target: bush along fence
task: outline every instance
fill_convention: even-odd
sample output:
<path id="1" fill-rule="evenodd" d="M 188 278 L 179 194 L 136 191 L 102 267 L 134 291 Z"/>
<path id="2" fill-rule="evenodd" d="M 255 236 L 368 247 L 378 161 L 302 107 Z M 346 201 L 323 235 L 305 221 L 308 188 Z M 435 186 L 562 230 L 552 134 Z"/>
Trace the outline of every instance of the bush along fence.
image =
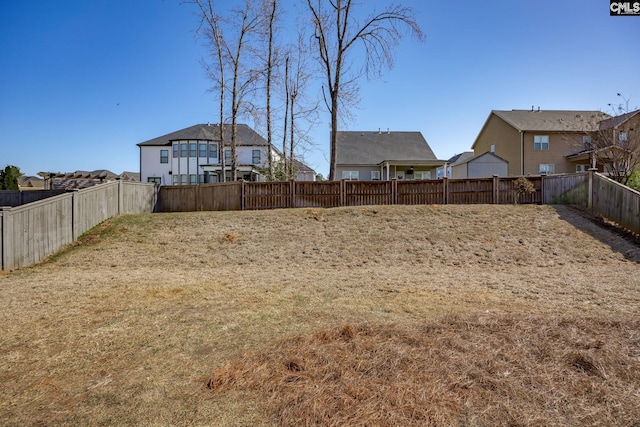
<path id="1" fill-rule="evenodd" d="M 476 204 L 557 203 L 561 198 L 563 203 L 587 204 L 588 173 L 571 175 L 526 177 L 536 190 L 531 193 L 518 194 L 515 177 L 503 178 L 498 177 L 478 179 L 450 179 L 415 181 L 376 181 L 284 182 L 238 182 L 219 184 L 161 187 L 159 197 L 159 207 L 162 212 L 204 211 L 211 210 L 245 210 L 312 207 L 325 208 L 347 206 L 404 204 Z"/>
<path id="2" fill-rule="evenodd" d="M 117 181 L 66 193 L 16 207 L 0 207 L 0 257 L 2 264 L 2 270 L 11 270 L 26 267 L 43 259 L 65 245 L 73 242 L 82 234 L 101 222 L 118 214 L 154 212 L 157 201 L 157 186 L 150 184 Z"/>

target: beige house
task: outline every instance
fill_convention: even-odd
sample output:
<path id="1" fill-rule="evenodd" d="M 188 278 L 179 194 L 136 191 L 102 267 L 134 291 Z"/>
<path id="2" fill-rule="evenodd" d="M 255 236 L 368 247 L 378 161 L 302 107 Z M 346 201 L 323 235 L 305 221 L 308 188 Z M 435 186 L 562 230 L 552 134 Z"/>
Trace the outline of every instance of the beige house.
<path id="1" fill-rule="evenodd" d="M 371 181 L 395 179 L 399 180 L 419 180 L 436 178 L 436 169 L 444 165 L 446 161 L 437 159 L 421 132 L 409 131 L 380 131 L 342 131 L 337 133 L 336 152 L 337 161 L 335 175 L 336 179 Z"/>
<path id="2" fill-rule="evenodd" d="M 597 130 L 600 122 L 612 117 L 599 111 L 567 111 L 531 110 L 491 111 L 472 148 L 476 154 L 491 152 L 508 162 L 508 175 L 522 175 L 548 173 L 571 173 L 589 170 L 592 165 L 590 156 L 584 153 L 590 149 L 592 133 Z"/>

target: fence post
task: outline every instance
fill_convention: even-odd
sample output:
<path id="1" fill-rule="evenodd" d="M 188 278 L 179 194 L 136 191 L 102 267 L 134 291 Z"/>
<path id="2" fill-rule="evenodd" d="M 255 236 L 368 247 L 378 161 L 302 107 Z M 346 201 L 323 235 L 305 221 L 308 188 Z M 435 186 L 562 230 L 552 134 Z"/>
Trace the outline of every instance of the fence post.
<path id="1" fill-rule="evenodd" d="M 448 204 L 448 198 L 449 200 L 448 193 L 448 177 L 444 176 L 443 179 L 443 204 Z"/>
<path id="2" fill-rule="evenodd" d="M 7 232 L 6 221 L 10 208 L 6 207 L 0 207 L 0 239 L 1 237 L 0 246 L 0 270 L 4 271 L 6 267 L 7 263 L 6 258 L 6 250 L 5 252 L 6 244 L 5 245 Z"/>
<path id="3" fill-rule="evenodd" d="M 499 202 L 499 177 L 496 173 L 493 176 L 493 204 L 498 204 Z"/>
<path id="4" fill-rule="evenodd" d="M 117 214 L 122 214 L 123 212 L 124 198 L 124 186 L 123 182 L 120 178 L 118 181 L 118 209 Z"/>
<path id="5" fill-rule="evenodd" d="M 591 168 L 587 171 L 589 172 L 588 183 L 587 206 L 588 210 L 593 208 L 593 187 L 594 175 L 597 171 L 597 168 Z"/>
<path id="6" fill-rule="evenodd" d="M 77 195 L 79 190 L 75 189 L 71 193 L 72 204 L 71 219 L 72 241 L 76 241 L 78 237 L 77 229 L 78 227 L 77 223 L 79 216 L 79 205 L 78 207 L 79 201 Z"/>
<path id="7" fill-rule="evenodd" d="M 398 183 L 397 179 L 392 179 L 391 184 L 391 202 L 393 205 L 397 205 L 398 201 L 398 196 L 397 192 L 398 188 Z"/>
<path id="8" fill-rule="evenodd" d="M 290 208 L 294 208 L 296 207 L 295 202 L 295 181 L 296 180 L 292 179 L 290 181 Z"/>
<path id="9" fill-rule="evenodd" d="M 245 183 L 243 179 L 241 182 L 240 180 L 241 189 L 241 193 L 240 191 L 241 197 L 241 211 L 244 211 L 245 209 Z"/>
<path id="10" fill-rule="evenodd" d="M 340 206 L 342 207 L 346 206 L 346 184 L 344 179 L 343 178 L 340 182 Z"/>
<path id="11" fill-rule="evenodd" d="M 540 185 L 541 199 L 541 204 L 547 204 L 547 202 L 545 200 L 546 196 L 545 185 L 546 174 L 542 174 L 541 177 Z"/>

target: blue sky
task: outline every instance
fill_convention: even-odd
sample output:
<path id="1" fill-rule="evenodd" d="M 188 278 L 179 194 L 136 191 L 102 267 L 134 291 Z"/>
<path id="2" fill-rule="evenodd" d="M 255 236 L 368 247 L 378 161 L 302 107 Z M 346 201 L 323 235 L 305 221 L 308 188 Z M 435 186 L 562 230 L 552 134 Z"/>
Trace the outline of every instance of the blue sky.
<path id="1" fill-rule="evenodd" d="M 17 165 L 27 176 L 42 171 L 63 171 L 109 169 L 116 173 L 139 170 L 138 143 L 197 123 L 217 122 L 216 102 L 199 61 L 207 55 L 203 43 L 193 37 L 198 21 L 193 8 L 174 0 L 38 0 L 23 2 L 4 0 L 0 4 L 0 166 Z M 438 157 L 444 159 L 469 149 L 492 109 L 607 109 L 609 103 L 619 103 L 618 91 L 630 100 L 630 107 L 640 106 L 640 16 L 609 17 L 609 2 L 602 0 L 534 0 L 456 1 L 407 0 L 399 3 L 414 8 L 426 38 L 422 44 L 406 37 L 396 51 L 395 67 L 377 80 L 361 82 L 361 102 L 352 120 L 342 130 L 386 130 L 421 131 Z M 328 173 L 329 119 L 325 116 L 311 135 L 317 148 L 306 156 L 306 162 L 327 177 Z M 361 8 L 383 7 L 387 1 L 362 1 Z M 286 22 L 294 22 L 293 12 L 285 16 Z"/>

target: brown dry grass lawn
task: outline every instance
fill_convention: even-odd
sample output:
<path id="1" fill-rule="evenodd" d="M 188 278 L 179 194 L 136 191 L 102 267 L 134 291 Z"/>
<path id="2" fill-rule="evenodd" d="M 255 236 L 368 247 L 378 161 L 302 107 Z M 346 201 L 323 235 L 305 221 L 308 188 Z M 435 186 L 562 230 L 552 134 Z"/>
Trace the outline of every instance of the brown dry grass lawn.
<path id="1" fill-rule="evenodd" d="M 378 425 L 557 425 L 640 425 L 640 246 L 566 206 L 472 206 L 410 206 L 122 216 L 103 224 L 76 244 L 39 265 L 0 276 L 0 425 L 217 425 L 223 426 Z"/>

